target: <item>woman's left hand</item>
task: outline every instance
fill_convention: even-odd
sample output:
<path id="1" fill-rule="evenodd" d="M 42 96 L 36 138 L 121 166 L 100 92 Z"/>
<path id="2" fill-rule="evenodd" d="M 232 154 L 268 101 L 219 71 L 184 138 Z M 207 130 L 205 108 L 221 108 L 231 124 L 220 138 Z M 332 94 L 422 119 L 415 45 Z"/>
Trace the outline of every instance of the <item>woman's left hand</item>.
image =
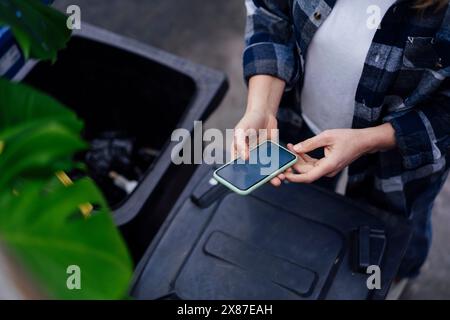
<path id="1" fill-rule="evenodd" d="M 302 183 L 311 183 L 325 176 L 333 177 L 351 163 L 366 153 L 371 153 L 395 147 L 395 137 L 394 130 L 391 124 L 387 123 L 376 127 L 361 129 L 339 129 L 327 130 L 314 137 L 304 141 L 295 145 L 289 144 L 288 148 L 299 155 L 299 161 L 292 168 L 295 170 L 289 170 L 278 177 L 281 179 L 287 179 L 288 181 Z M 319 148 L 324 148 L 324 157 L 320 159 L 315 159 L 305 154 Z"/>

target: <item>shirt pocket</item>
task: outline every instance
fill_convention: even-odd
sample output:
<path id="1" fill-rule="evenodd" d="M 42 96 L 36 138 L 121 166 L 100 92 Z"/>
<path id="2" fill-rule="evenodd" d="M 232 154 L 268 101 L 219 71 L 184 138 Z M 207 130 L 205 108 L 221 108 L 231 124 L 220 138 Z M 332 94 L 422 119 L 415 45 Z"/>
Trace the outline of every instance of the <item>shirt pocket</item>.
<path id="1" fill-rule="evenodd" d="M 435 45 L 435 39 L 432 37 L 408 37 L 406 43 L 403 56 L 403 68 L 409 70 L 417 70 L 419 71 L 429 69 L 433 70 L 440 69 L 441 67 L 440 59 L 436 50 Z"/>

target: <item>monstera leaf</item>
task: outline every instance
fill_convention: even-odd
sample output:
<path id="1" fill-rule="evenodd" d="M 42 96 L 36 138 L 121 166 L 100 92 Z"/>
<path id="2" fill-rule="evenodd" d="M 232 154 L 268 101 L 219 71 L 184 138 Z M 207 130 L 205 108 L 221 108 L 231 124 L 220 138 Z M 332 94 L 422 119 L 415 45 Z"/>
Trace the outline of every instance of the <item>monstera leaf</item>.
<path id="1" fill-rule="evenodd" d="M 77 136 L 73 134 L 60 124 L 56 122 L 49 122 L 42 126 L 37 126 L 19 132 L 3 142 L 3 150 L 0 156 L 0 170 L 2 173 L 0 176 L 0 188 L 4 188 L 12 182 L 15 177 L 24 175 L 29 176 L 46 176 L 61 170 L 65 171 L 74 168 L 75 164 L 71 160 L 74 153 L 85 148 L 86 144 Z"/>
<path id="2" fill-rule="evenodd" d="M 132 272 L 131 260 L 123 241 L 112 220 L 106 202 L 93 182 L 86 177 L 66 187 L 57 181 L 33 179 L 18 182 L 13 192 L 4 191 L 0 193 L 0 241 L 7 246 L 14 256 L 34 278 L 46 297 L 62 299 L 113 299 L 125 297 Z M 79 288 L 73 289 L 67 285 L 68 276 L 67 269 L 72 266 L 79 268 Z M 89 218 L 84 218 L 79 209 L 79 205 L 88 202 L 96 208 Z"/>
<path id="3" fill-rule="evenodd" d="M 26 58 L 32 58 L 55 61 L 57 55 L 57 51 L 65 47 L 70 36 L 71 32 L 66 26 L 66 17 L 61 13 L 54 9 L 43 4 L 38 0 L 0 0 L 0 25 L 6 25 L 10 27 Z"/>
<path id="4" fill-rule="evenodd" d="M 40 175 L 48 176 L 59 170 L 70 170 L 77 164 L 72 161 L 73 154 L 87 147 L 78 134 L 84 125 L 73 112 L 62 106 L 59 102 L 48 96 L 24 85 L 11 83 L 5 80 L 0 79 L 0 173 L 0 189 L 11 183 L 15 177 L 25 174 L 35 176 Z"/>
<path id="5" fill-rule="evenodd" d="M 124 242 L 113 222 L 107 204 L 94 182 L 87 178 L 68 183 L 57 178 L 56 174 L 72 168 L 77 165 L 72 160 L 74 153 L 87 147 L 86 143 L 80 138 L 80 132 L 83 126 L 75 114 L 55 100 L 27 86 L 0 80 L 0 243 L 8 248 L 12 254 L 37 281 L 45 295 L 51 298 L 76 299 L 108 299 L 123 298 L 126 294 L 132 271 L 132 263 Z M 76 266 L 80 272 L 80 288 L 74 289 L 67 285 L 68 269 L 72 266 Z M 90 209 L 88 214 L 81 209 L 87 205 Z"/>

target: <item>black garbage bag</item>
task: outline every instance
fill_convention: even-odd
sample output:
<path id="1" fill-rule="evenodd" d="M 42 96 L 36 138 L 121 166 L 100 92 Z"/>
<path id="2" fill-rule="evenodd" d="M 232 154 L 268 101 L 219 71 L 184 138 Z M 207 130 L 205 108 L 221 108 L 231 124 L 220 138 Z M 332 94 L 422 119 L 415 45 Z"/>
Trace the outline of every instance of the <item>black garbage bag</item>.
<path id="1" fill-rule="evenodd" d="M 112 207 L 116 206 L 134 190 L 145 173 L 149 169 L 160 152 L 148 147 L 139 145 L 136 138 L 120 131 L 106 131 L 99 134 L 91 140 L 89 150 L 83 154 L 79 156 L 79 160 L 86 164 L 88 174 L 99 186 L 102 190 L 109 203 Z M 70 176 L 75 179 L 82 173 L 78 172 L 74 172 Z"/>

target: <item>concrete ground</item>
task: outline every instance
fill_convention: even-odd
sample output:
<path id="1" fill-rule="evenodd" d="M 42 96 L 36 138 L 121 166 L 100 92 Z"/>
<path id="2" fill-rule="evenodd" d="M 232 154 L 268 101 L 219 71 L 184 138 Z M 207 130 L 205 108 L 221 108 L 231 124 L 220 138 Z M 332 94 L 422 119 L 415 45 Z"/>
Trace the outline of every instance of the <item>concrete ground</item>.
<path id="1" fill-rule="evenodd" d="M 171 0 L 154 0 L 150 1 L 134 0 L 56 0 L 56 6 L 64 10 L 69 4 L 78 4 L 81 8 L 83 20 L 93 24 L 166 50 L 191 60 L 226 72 L 230 82 L 229 93 L 219 108 L 209 119 L 207 126 L 221 129 L 232 128 L 243 113 L 245 104 L 245 87 L 242 80 L 241 59 L 245 18 L 244 0 L 191 0 L 187 1 Z M 437 199 L 433 215 L 434 240 L 430 255 L 422 274 L 415 280 L 410 282 L 402 296 L 402 299 L 450 299 L 450 181 L 447 181 L 443 191 Z"/>

